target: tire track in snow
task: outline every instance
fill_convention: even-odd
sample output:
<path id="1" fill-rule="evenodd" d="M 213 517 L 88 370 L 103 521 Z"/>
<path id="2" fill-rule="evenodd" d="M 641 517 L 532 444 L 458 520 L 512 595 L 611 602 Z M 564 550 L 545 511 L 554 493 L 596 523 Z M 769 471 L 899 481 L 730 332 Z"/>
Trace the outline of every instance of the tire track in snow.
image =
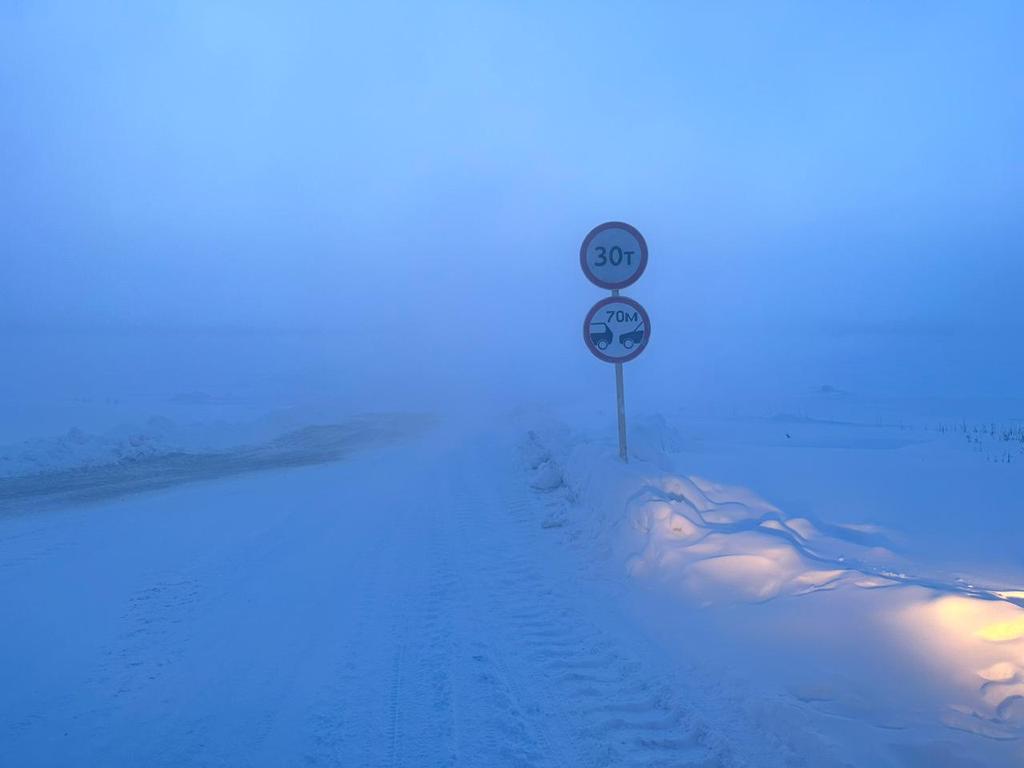
<path id="1" fill-rule="evenodd" d="M 421 549 L 417 554 L 403 549 L 377 551 L 379 577 L 360 601 L 355 628 L 340 655 L 346 660 L 334 670 L 331 682 L 322 689 L 318 704 L 310 717 L 313 743 L 306 762 L 335 766 L 364 766 L 376 768 L 409 768 L 456 765 L 458 727 L 452 676 L 458 645 L 452 626 L 457 605 L 452 588 L 452 572 L 442 547 L 433 509 L 428 506 L 416 509 L 408 522 L 417 528 L 405 541 Z"/>
<path id="2" fill-rule="evenodd" d="M 475 560 L 482 554 L 479 541 L 470 542 L 468 534 L 490 529 L 488 524 L 480 525 L 479 513 L 486 508 L 476 495 L 464 495 L 457 491 L 455 504 L 452 509 L 457 530 L 452 538 L 458 542 L 464 562 L 460 582 L 468 611 L 464 618 L 464 631 L 477 634 L 474 646 L 478 652 L 473 654 L 474 670 L 471 679 L 463 681 L 467 694 L 479 708 L 477 725 L 467 735 L 484 743 L 470 746 L 469 752 L 479 758 L 486 757 L 490 763 L 531 768 L 561 767 L 570 765 L 558 751 L 545 732 L 543 723 L 536 718 L 537 709 L 524 694 L 510 670 L 506 657 L 507 651 L 492 628 L 495 602 L 487 597 L 486 585 L 478 578 L 486 572 L 488 567 Z"/>
<path id="3" fill-rule="evenodd" d="M 402 738 L 401 733 L 401 684 L 403 662 L 406 645 L 401 643 L 394 655 L 392 667 L 392 678 L 389 696 L 389 705 L 388 709 L 389 727 L 387 735 L 388 751 L 388 765 L 394 767 L 401 765 L 400 758 L 400 751 Z"/>
<path id="4" fill-rule="evenodd" d="M 599 766 L 711 766 L 721 764 L 701 742 L 700 729 L 674 701 L 668 688 L 627 648 L 601 628 L 579 604 L 579 590 L 565 570 L 545 563 L 547 535 L 538 525 L 540 501 L 502 491 L 505 479 L 492 466 L 460 452 L 443 463 L 446 473 L 429 466 L 415 469 L 424 492 L 409 515 L 388 518 L 393 536 L 376 549 L 374 575 L 368 576 L 340 659 L 309 718 L 310 739 L 306 762 L 315 765 L 408 768 L 424 766 L 514 766 L 518 768 L 567 768 Z"/>
<path id="5" fill-rule="evenodd" d="M 513 764 L 573 766 L 651 765 L 702 766 L 720 765 L 720 761 L 700 741 L 700 726 L 689 721 L 688 713 L 673 705 L 670 692 L 654 680 L 641 663 L 577 609 L 571 584 L 555 581 L 537 560 L 541 553 L 538 503 L 519 493 L 489 489 L 467 479 L 475 488 L 456 508 L 461 530 L 488 531 L 486 539 L 472 542 L 478 611 L 492 622 L 489 645 L 498 660 L 501 676 L 513 696 L 527 733 L 543 752 L 543 762 L 525 762 Z M 463 546 L 471 544 L 463 534 Z"/>
<path id="6" fill-rule="evenodd" d="M 390 637 L 393 641 L 401 636 L 397 622 L 383 639 L 379 637 L 378 627 L 391 619 L 383 610 L 389 605 L 390 586 L 383 576 L 382 552 L 377 548 L 363 563 L 361 581 L 347 586 L 355 589 L 358 596 L 342 636 L 337 639 L 334 663 L 308 715 L 309 743 L 304 756 L 305 764 L 341 768 L 351 765 L 384 766 L 392 753 L 387 751 L 393 740 L 388 738 L 392 731 L 391 692 L 396 688 L 400 649 L 385 642 Z"/>
<path id="7" fill-rule="evenodd" d="M 457 609 L 457 600 L 453 592 L 453 575 L 439 539 L 439 533 L 435 520 L 434 531 L 428 544 L 430 567 L 421 590 L 412 593 L 414 600 L 406 605 L 406 621 L 402 632 L 400 664 L 396 674 L 397 688 L 394 749 L 388 764 L 396 768 L 415 768 L 422 765 L 443 767 L 457 764 L 457 747 L 454 736 L 457 730 L 457 715 L 452 678 L 452 671 L 458 645 L 453 628 L 454 615 Z"/>

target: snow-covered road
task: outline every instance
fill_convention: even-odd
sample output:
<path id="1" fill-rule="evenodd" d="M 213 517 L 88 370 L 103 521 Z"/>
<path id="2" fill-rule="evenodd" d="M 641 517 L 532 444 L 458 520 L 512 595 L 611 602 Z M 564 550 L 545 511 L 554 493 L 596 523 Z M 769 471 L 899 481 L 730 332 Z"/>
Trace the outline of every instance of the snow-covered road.
<path id="1" fill-rule="evenodd" d="M 530 507 L 538 503 L 495 443 L 455 444 L 437 432 L 427 439 L 356 456 L 340 463 L 226 479 L 0 521 L 0 659 L 0 763 L 7 765 L 250 765 L 429 766 L 452 765 L 709 765 L 728 750 L 707 729 L 635 638 L 622 639 L 622 623 L 594 585 L 577 582 Z"/>
<path id="2" fill-rule="evenodd" d="M 447 423 L 394 442 L 350 450 L 334 463 L 273 469 L 185 483 L 111 499 L 0 517 L 0 765 L 31 766 L 531 766 L 934 766 L 993 766 L 963 733 L 906 730 L 877 716 L 877 701 L 849 706 L 849 695 L 822 707 L 822 693 L 786 692 L 758 662 L 732 664 L 740 656 L 758 650 L 768 660 L 781 649 L 750 636 L 750 627 L 767 627 L 765 608 L 736 608 L 728 626 L 633 578 L 602 531 L 624 530 L 614 517 L 579 527 L 600 505 L 565 514 L 574 492 L 566 486 L 545 494 L 522 462 L 523 430 Z M 985 741 L 984 755 L 1010 755 L 998 743 Z M 802 612 L 805 604 L 781 601 L 782 611 Z"/>

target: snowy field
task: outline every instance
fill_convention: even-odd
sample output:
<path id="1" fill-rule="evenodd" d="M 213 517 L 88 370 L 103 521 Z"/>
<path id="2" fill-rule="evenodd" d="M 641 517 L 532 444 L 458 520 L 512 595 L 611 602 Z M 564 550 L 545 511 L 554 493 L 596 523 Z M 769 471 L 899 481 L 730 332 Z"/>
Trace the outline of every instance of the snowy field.
<path id="1" fill-rule="evenodd" d="M 6 445 L 0 489 L 0 653 L 0 763 L 5 765 L 646 766 L 1015 766 L 1024 763 L 1024 564 L 1018 548 L 1024 521 L 1009 513 L 1024 465 L 1019 421 L 991 416 L 1014 406 L 869 401 L 828 389 L 792 399 L 783 411 L 730 409 L 639 415 L 632 421 L 632 462 L 617 462 L 608 413 L 523 408 L 494 417 L 386 414 L 300 424 L 308 411 L 185 428 L 165 416 L 145 427 L 35 437 Z"/>

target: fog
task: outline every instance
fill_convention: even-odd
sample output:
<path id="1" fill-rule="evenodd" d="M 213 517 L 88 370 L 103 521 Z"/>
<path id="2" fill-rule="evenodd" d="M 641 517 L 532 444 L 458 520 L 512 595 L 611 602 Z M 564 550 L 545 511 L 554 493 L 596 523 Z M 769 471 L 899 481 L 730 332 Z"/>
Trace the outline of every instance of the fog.
<path id="1" fill-rule="evenodd" d="M 648 272 L 626 293 L 644 303 L 652 315 L 652 341 L 644 356 L 627 368 L 627 384 L 641 403 L 667 407 L 705 395 L 749 396 L 828 385 L 864 393 L 943 396 L 1016 394 L 1020 375 L 1018 296 L 1024 272 L 1024 68 L 1020 54 L 1024 14 L 1017 3 L 899 5 L 492 3 L 480 4 L 12 3 L 0 9 L 0 279 L 5 411 L 36 398 L 101 397 L 108 393 L 261 392 L 287 402 L 332 394 L 358 408 L 611 398 L 611 371 L 588 355 L 579 336 L 583 314 L 603 294 L 580 274 L 577 249 L 588 229 L 609 218 L 631 222 L 651 246 Z"/>
<path id="2" fill-rule="evenodd" d="M 1024 360 L 1020 352 L 1024 238 L 1024 2 L 449 2 L 0 0 L 0 762 L 13 765 L 624 766 L 1024 766 Z M 587 318 L 607 295 L 581 273 L 580 246 L 588 231 L 609 220 L 636 226 L 650 248 L 645 274 L 622 292 L 646 309 Z M 626 418 L 618 419 L 614 354 L 638 355 L 624 365 Z"/>

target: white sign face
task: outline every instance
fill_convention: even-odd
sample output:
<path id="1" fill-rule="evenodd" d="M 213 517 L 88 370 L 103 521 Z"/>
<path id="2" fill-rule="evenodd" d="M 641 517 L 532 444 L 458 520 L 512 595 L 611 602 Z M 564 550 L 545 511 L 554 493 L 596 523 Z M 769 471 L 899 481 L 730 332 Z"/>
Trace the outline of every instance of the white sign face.
<path id="1" fill-rule="evenodd" d="M 650 322 L 648 314 L 639 303 L 627 297 L 613 296 L 601 300 L 591 308 L 586 317 L 583 328 L 584 340 L 587 346 L 594 355 L 605 362 L 620 363 L 630 361 L 639 355 L 647 345 L 650 335 Z"/>
<path id="2" fill-rule="evenodd" d="M 580 250 L 580 265 L 589 280 L 600 287 L 615 290 L 629 286 L 639 278 L 646 267 L 648 255 L 647 244 L 640 232 L 630 225 L 622 222 L 607 222 L 596 227 L 586 236 Z"/>

